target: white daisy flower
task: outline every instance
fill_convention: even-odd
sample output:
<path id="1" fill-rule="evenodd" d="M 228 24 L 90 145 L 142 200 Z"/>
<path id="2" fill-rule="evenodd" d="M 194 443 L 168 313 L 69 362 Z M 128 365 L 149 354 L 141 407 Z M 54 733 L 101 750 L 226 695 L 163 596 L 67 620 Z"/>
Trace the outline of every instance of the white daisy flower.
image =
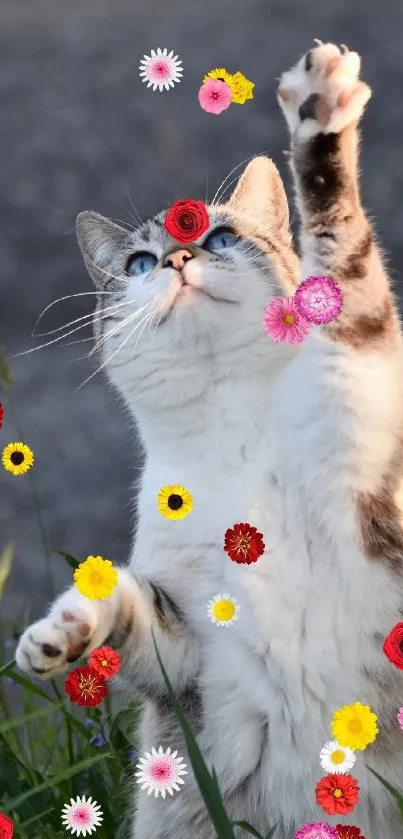
<path id="1" fill-rule="evenodd" d="M 94 832 L 103 820 L 102 812 L 100 806 L 90 796 L 87 800 L 84 795 L 80 798 L 78 795 L 76 799 L 70 798 L 70 804 L 64 805 L 62 812 L 62 823 L 65 828 L 73 834 L 85 836 Z"/>
<path id="2" fill-rule="evenodd" d="M 150 753 L 145 751 L 145 758 L 140 758 L 135 767 L 139 769 L 135 774 L 137 783 L 141 785 L 142 790 L 148 789 L 148 795 L 155 794 L 156 799 L 160 793 L 164 800 L 167 792 L 171 795 L 176 791 L 180 790 L 179 784 L 185 783 L 181 775 L 188 774 L 185 768 L 187 766 L 183 762 L 183 758 L 177 756 L 177 750 L 171 753 L 171 749 L 168 747 L 165 753 L 160 745 L 158 751 L 153 747 Z"/>
<path id="3" fill-rule="evenodd" d="M 154 92 L 158 88 L 160 92 L 174 86 L 175 82 L 180 82 L 183 72 L 182 65 L 182 61 L 178 59 L 178 56 L 174 56 L 173 51 L 168 54 L 167 48 L 162 51 L 159 47 L 156 51 L 152 50 L 150 56 L 144 56 L 140 63 L 140 76 L 143 82 L 148 82 L 147 87 L 152 87 Z"/>
<path id="4" fill-rule="evenodd" d="M 345 774 L 350 772 L 356 761 L 356 757 L 353 751 L 349 748 L 340 746 L 338 742 L 334 740 L 325 744 L 320 753 L 320 763 L 325 772 L 330 773 L 335 773 Z"/>
<path id="5" fill-rule="evenodd" d="M 241 608 L 235 598 L 230 596 L 228 593 L 217 594 L 213 599 L 209 601 L 207 608 L 208 615 L 212 622 L 221 626 L 231 626 L 234 622 L 238 620 L 239 614 Z"/>

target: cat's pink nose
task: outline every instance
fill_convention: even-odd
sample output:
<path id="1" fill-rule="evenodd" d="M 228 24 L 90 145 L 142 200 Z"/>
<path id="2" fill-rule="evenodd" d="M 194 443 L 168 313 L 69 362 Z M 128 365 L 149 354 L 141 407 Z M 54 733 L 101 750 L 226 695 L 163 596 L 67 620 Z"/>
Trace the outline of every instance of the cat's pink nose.
<path id="1" fill-rule="evenodd" d="M 164 267 L 170 266 L 178 271 L 182 270 L 186 262 L 193 258 L 193 254 L 189 250 L 185 249 L 180 249 L 175 251 L 168 254 L 164 259 Z"/>

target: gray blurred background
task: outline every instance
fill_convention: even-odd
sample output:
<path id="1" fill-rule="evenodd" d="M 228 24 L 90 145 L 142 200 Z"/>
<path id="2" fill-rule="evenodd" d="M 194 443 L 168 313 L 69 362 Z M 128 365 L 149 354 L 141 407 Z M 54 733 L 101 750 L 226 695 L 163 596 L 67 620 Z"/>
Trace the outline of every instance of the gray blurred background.
<path id="1" fill-rule="evenodd" d="M 93 209 L 131 224 L 136 209 L 143 219 L 181 197 L 210 198 L 232 168 L 253 154 L 268 153 L 277 161 L 290 187 L 282 151 L 287 145 L 286 131 L 275 100 L 275 78 L 309 48 L 314 37 L 348 44 L 362 53 L 365 77 L 375 92 L 364 123 L 363 193 L 389 258 L 398 294 L 401 283 L 403 260 L 402 142 L 403 138 L 403 1 L 339 0 L 105 0 L 0 0 L 0 341 L 9 357 L 47 340 L 30 338 L 36 319 L 50 302 L 65 295 L 94 290 L 82 264 L 74 233 L 75 216 L 81 209 Z M 91 552 L 121 563 L 128 556 L 132 525 L 131 483 L 138 474 L 139 458 L 117 399 L 100 374 L 76 391 L 93 370 L 85 356 L 90 342 L 61 347 L 64 342 L 89 336 L 88 328 L 55 345 L 11 360 L 13 384 L 9 395 L 0 390 L 6 413 L 0 444 L 22 439 L 35 451 L 35 466 L 25 477 L 15 477 L 0 468 L 0 551 L 11 538 L 17 547 L 12 574 L 0 607 L 2 617 L 39 616 L 46 602 L 71 579 L 71 571 L 55 553 L 46 554 L 39 521 L 51 549 L 68 551 L 83 560 Z M 197 93 L 204 74 L 217 65 L 241 72 L 256 83 L 254 99 L 243 106 L 234 105 L 218 117 L 200 110 Z M 183 61 L 184 80 L 167 93 L 154 92 L 139 81 L 139 60 L 156 47 L 173 49 Z M 60 302 L 45 315 L 38 331 L 52 330 L 92 311 L 94 296 L 84 295 Z"/>

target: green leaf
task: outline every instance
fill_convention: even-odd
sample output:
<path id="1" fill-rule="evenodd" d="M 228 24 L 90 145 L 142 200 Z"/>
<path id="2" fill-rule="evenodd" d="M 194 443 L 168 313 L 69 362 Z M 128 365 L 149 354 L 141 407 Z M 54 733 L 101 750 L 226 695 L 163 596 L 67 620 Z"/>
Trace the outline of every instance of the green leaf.
<path id="1" fill-rule="evenodd" d="M 270 830 L 265 839 L 272 839 L 277 828 L 277 824 L 275 824 Z"/>
<path id="2" fill-rule="evenodd" d="M 9 675 L 9 674 L 13 669 L 16 663 L 15 660 L 11 660 L 11 661 L 5 664 L 0 667 L 0 678 L 4 677 Z"/>
<path id="3" fill-rule="evenodd" d="M 14 552 L 14 547 L 10 542 L 4 549 L 0 558 L 0 600 L 2 596 L 4 591 L 5 585 L 9 575 Z"/>
<path id="4" fill-rule="evenodd" d="M 11 670 L 6 674 L 16 682 L 29 691 L 34 694 L 54 704 L 54 700 L 38 687 L 34 684 L 28 679 L 15 672 L 14 670 Z M 0 673 L 0 675 L 5 675 L 3 674 Z"/>
<path id="5" fill-rule="evenodd" d="M 155 639 L 154 633 L 152 632 L 153 641 L 157 658 L 170 698 L 183 732 L 193 769 L 199 788 L 212 822 L 217 832 L 218 839 L 235 839 L 234 831 L 224 806 L 214 770 L 211 777 L 204 760 L 183 710 L 175 695 L 162 662 Z"/>
<path id="6" fill-rule="evenodd" d="M 51 713 L 66 704 L 62 701 L 54 704 L 54 708 L 50 711 L 48 706 L 40 708 L 36 710 L 6 721 L 0 724 L 0 734 L 3 734 L 20 726 L 25 725 L 33 720 L 44 716 L 47 717 Z"/>
<path id="7" fill-rule="evenodd" d="M 56 551 L 56 553 L 63 557 L 73 570 L 77 569 L 80 563 L 77 559 L 68 553 L 61 551 Z"/>
<path id="8" fill-rule="evenodd" d="M 252 835 L 258 839 L 263 839 L 263 838 L 260 833 L 247 822 L 245 821 L 239 821 L 231 823 L 233 824 L 233 825 L 238 827 Z"/>
<path id="9" fill-rule="evenodd" d="M 29 826 L 36 821 L 43 818 L 46 815 L 54 811 L 54 807 L 52 807 L 32 817 L 19 825 L 18 824 L 18 829 L 25 828 Z"/>
<path id="10" fill-rule="evenodd" d="M 373 770 L 366 764 L 366 767 L 380 782 L 397 801 L 398 803 L 399 811 L 403 817 L 403 797 L 401 793 L 397 790 L 387 781 L 383 777 Z"/>
<path id="11" fill-rule="evenodd" d="M 97 764 L 106 758 L 111 756 L 109 752 L 78 762 L 72 767 L 66 768 L 57 774 L 51 777 L 36 787 L 27 791 L 8 802 L 2 804 L 3 811 L 8 813 L 14 810 L 27 800 L 32 797 L 45 790 L 52 788 Z"/>

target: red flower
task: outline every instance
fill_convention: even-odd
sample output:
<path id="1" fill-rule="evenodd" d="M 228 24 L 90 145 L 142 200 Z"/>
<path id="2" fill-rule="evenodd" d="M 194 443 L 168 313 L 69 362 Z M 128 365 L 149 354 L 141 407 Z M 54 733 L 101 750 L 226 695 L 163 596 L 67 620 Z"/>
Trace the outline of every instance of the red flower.
<path id="1" fill-rule="evenodd" d="M 4 413 L 4 409 L 1 402 L 0 403 L 0 428 L 1 428 L 3 424 L 2 420 L 3 422 Z M 0 839 L 2 839 L 2 837 L 0 837 Z"/>
<path id="2" fill-rule="evenodd" d="M 353 826 L 337 824 L 336 826 L 336 830 L 338 834 L 339 839 L 365 839 L 359 828 Z"/>
<path id="3" fill-rule="evenodd" d="M 203 202 L 190 199 L 175 202 L 166 214 L 165 223 L 165 227 L 169 234 L 178 241 L 182 243 L 192 242 L 208 229 L 209 225 L 209 220 L 206 208 Z"/>
<path id="4" fill-rule="evenodd" d="M 107 689 L 105 679 L 99 676 L 96 670 L 88 666 L 74 669 L 68 676 L 65 682 L 65 688 L 66 692 L 70 697 L 70 702 L 75 702 L 81 706 L 92 707 L 100 704 L 102 700 L 107 694 Z"/>
<path id="5" fill-rule="evenodd" d="M 345 815 L 353 811 L 359 799 L 359 787 L 357 781 L 349 774 L 345 775 L 337 773 L 330 773 L 319 780 L 316 786 L 316 802 L 327 814 L 332 815 L 340 814 Z"/>
<path id="6" fill-rule="evenodd" d="M 399 669 L 403 670 L 403 622 L 400 622 L 393 628 L 384 641 L 383 650 L 388 659 Z"/>
<path id="7" fill-rule="evenodd" d="M 4 814 L 0 812 L 0 839 L 12 839 L 13 834 L 14 830 L 13 822 L 9 818 L 9 817 Z"/>
<path id="8" fill-rule="evenodd" d="M 121 665 L 121 660 L 118 653 L 108 646 L 104 646 L 93 651 L 89 658 L 88 665 L 102 678 L 109 679 L 119 672 Z"/>
<path id="9" fill-rule="evenodd" d="M 239 523 L 234 525 L 232 529 L 227 529 L 225 536 L 224 550 L 226 551 L 232 560 L 240 564 L 250 564 L 257 561 L 264 552 L 265 548 L 262 534 L 258 533 L 256 528 L 246 523 Z"/>

